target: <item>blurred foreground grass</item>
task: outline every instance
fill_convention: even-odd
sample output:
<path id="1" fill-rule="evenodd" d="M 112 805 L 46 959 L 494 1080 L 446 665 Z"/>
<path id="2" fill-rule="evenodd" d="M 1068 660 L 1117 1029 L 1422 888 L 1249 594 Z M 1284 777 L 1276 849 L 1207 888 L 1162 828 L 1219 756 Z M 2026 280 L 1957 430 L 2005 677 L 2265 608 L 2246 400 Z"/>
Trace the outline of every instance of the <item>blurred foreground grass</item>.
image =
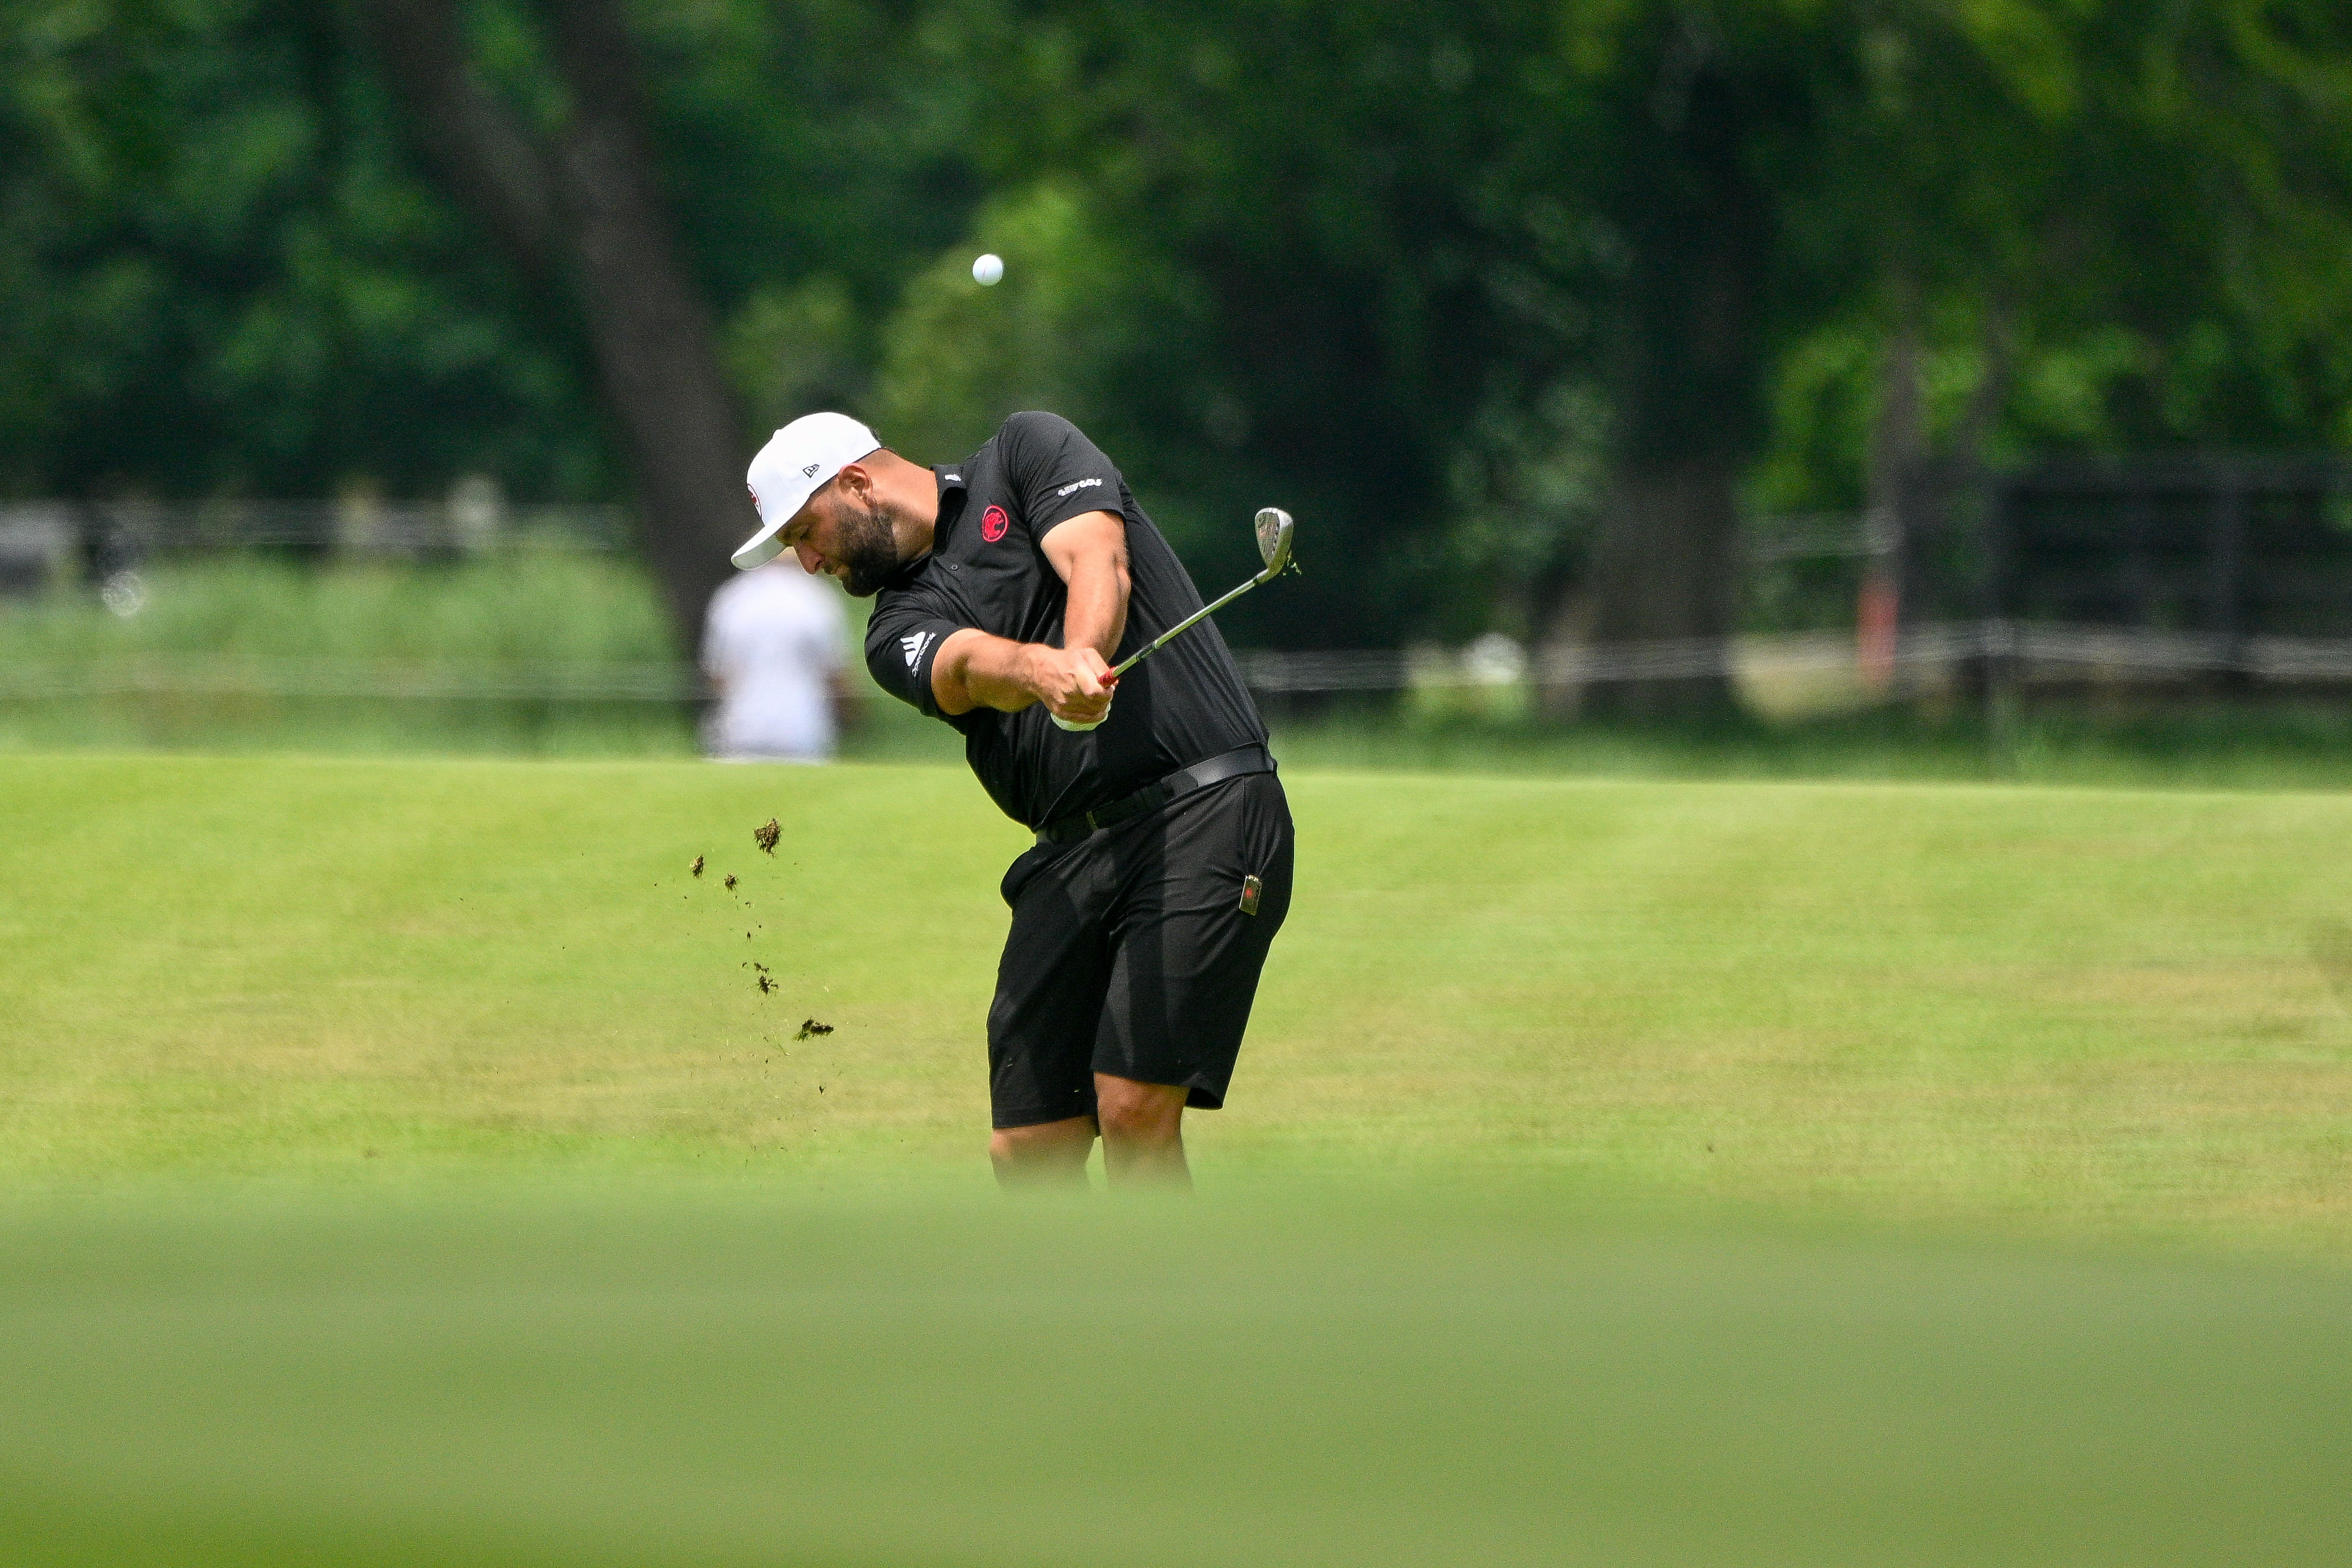
<path id="1" fill-rule="evenodd" d="M 1229 1110 L 1193 1119 L 1204 1183 L 1255 1173 L 1374 1183 L 1477 1182 L 1515 1173 L 1602 1190 L 1837 1207 L 2065 1236 L 2164 1235 L 2352 1258 L 2352 900 L 2342 873 L 2352 798 L 1991 787 L 1593 782 L 1298 771 L 1286 775 L 1301 829 L 1297 904 L 1271 963 Z M 551 1173 L 698 1173 L 784 1190 L 984 1178 L 982 1025 L 1005 919 L 996 879 L 1025 839 L 957 768 L 719 768 L 692 764 L 1 757 L 0 1175 L 18 1189 L 160 1177 L 373 1184 L 469 1173 L 509 1182 Z M 772 859 L 751 842 L 771 814 L 789 826 Z"/>
<path id="2" fill-rule="evenodd" d="M 2351 1429 L 2352 913 L 2340 871 L 2352 798 L 1987 787 L 1608 782 L 1291 770 L 1301 841 L 1298 902 L 1270 967 L 1230 1110 L 1191 1122 L 1202 1192 L 1192 1204 L 1004 1205 L 986 1190 L 982 1021 L 1003 920 L 994 878 L 1022 841 L 958 768 L 0 756 L 0 1563 L 163 1568 L 1383 1564 L 2334 1565 L 2352 1546 L 2342 1458 Z M 772 860 L 750 837 L 771 813 L 791 826 Z"/>
<path id="3" fill-rule="evenodd" d="M 1507 1188 L 1477 1203 L 1322 1201 L 1258 1193 L 1125 1209 L 731 1197 L 657 1181 L 618 1194 L 201 1200 L 146 1193 L 0 1207 L 0 1559 L 45 1566 L 842 1565 L 1685 1564 L 2142 1568 L 2150 1563 L 2336 1564 L 2352 1541 L 2341 1458 L 2352 1433 L 2352 1300 L 2343 1274 L 2246 1261 L 2157 1261 L 1678 1218 L 1624 1219 Z"/>

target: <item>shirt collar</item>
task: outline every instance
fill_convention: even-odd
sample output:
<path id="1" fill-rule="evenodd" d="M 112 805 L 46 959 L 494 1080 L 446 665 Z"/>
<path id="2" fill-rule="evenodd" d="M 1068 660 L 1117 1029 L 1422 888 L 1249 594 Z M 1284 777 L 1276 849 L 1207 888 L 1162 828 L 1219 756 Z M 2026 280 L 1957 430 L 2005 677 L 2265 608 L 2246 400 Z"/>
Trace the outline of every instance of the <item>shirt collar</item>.
<path id="1" fill-rule="evenodd" d="M 963 465 L 934 465 L 933 470 L 939 488 L 939 504 L 935 519 L 932 546 L 903 564 L 885 585 L 898 588 L 911 583 L 939 552 L 962 510 L 969 490 Z"/>
<path id="2" fill-rule="evenodd" d="M 955 464 L 934 466 L 933 469 L 939 488 L 939 503 L 934 527 L 932 553 L 939 551 L 962 512 L 968 495 L 968 483 L 965 466 Z"/>

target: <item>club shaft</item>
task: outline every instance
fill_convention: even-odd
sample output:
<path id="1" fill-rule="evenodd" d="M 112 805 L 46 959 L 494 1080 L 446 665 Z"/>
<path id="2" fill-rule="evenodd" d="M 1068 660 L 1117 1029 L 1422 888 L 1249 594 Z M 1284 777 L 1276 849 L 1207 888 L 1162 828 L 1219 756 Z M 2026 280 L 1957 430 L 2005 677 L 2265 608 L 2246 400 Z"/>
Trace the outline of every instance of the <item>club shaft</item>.
<path id="1" fill-rule="evenodd" d="M 1266 580 L 1263 574 L 1244 583 L 1166 631 L 1151 643 L 1112 668 L 1110 674 L 1114 677 L 1121 676 L 1133 666 L 1239 596 Z"/>

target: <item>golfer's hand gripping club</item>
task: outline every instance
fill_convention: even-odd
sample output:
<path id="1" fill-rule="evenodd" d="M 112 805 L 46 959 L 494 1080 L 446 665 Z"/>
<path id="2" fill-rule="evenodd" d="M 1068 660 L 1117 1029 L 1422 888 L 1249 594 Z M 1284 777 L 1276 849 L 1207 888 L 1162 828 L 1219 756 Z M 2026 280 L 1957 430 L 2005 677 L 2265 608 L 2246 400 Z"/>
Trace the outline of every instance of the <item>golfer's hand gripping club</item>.
<path id="1" fill-rule="evenodd" d="M 1109 669 L 1109 680 L 1114 681 L 1142 660 L 1244 594 L 1269 581 L 1293 566 L 1296 524 L 1289 513 L 1271 506 L 1256 512 L 1254 527 L 1265 570 L 1160 634 L 1156 639 Z M 1104 721 L 1073 722 L 1053 714 L 1053 721 L 1061 729 L 1076 731 L 1090 731 Z"/>

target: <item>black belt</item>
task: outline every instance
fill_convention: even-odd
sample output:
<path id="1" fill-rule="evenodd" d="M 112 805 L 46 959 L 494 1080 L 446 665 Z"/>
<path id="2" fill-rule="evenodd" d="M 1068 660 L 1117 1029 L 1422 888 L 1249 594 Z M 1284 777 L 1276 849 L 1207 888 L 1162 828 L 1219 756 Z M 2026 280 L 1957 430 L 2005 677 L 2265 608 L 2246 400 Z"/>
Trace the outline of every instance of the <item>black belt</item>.
<path id="1" fill-rule="evenodd" d="M 1265 745 L 1254 743 L 1215 755 L 1171 774 L 1120 799 L 1087 812 L 1073 814 L 1045 825 L 1036 832 L 1039 845 L 1069 842 L 1157 808 L 1184 795 L 1240 775 L 1276 772 L 1276 765 Z"/>

